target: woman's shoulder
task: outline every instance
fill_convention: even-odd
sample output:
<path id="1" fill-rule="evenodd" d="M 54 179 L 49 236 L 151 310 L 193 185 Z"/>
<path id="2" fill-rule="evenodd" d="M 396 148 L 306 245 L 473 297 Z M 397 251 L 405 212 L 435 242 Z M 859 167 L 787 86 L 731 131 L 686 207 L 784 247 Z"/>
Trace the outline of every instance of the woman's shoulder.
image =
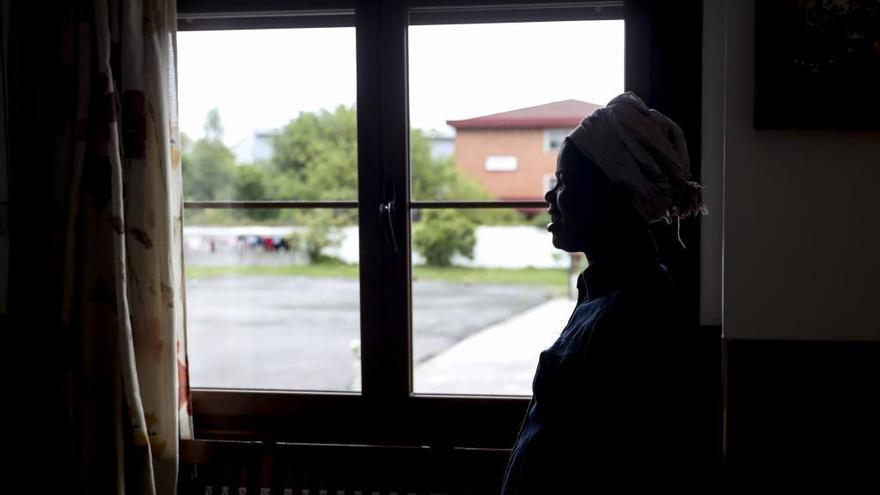
<path id="1" fill-rule="evenodd" d="M 553 347 L 560 351 L 571 352 L 581 348 L 585 345 L 594 329 L 602 322 L 608 318 L 608 314 L 613 312 L 618 296 L 617 292 L 601 297 L 581 302 L 575 307 L 568 322 Z"/>
<path id="2" fill-rule="evenodd" d="M 609 339 L 618 339 L 643 338 L 678 320 L 678 302 L 668 294 L 627 290 L 616 290 L 602 297 L 583 302 L 575 308 L 564 333 L 582 341 L 599 334 Z"/>

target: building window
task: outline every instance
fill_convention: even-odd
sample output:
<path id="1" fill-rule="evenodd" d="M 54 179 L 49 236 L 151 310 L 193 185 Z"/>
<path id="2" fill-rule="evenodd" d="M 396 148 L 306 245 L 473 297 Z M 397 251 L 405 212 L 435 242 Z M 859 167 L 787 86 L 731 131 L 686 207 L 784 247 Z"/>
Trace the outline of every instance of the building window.
<path id="1" fill-rule="evenodd" d="M 556 185 L 557 180 L 555 174 L 544 174 L 542 181 L 542 188 L 545 194 L 549 191 L 553 189 Z"/>
<path id="2" fill-rule="evenodd" d="M 517 170 L 518 161 L 516 156 L 509 156 L 488 156 L 485 161 L 485 170 L 494 172 L 513 171 Z"/>
<path id="3" fill-rule="evenodd" d="M 561 147 L 564 140 L 571 131 L 571 129 L 548 129 L 544 131 L 544 150 L 548 152 L 557 152 Z"/>

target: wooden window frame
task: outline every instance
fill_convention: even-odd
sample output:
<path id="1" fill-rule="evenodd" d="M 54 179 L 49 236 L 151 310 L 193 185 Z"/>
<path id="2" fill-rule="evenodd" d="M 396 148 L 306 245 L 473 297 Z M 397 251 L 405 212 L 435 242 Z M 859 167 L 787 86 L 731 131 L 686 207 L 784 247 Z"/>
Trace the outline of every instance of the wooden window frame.
<path id="1" fill-rule="evenodd" d="M 195 30 L 355 26 L 357 30 L 357 98 L 359 201 L 323 202 L 272 201 L 185 202 L 185 208 L 357 208 L 360 228 L 360 262 L 362 370 L 362 393 L 243 390 L 193 389 L 192 396 L 196 439 L 363 445 L 421 445 L 457 448 L 510 448 L 529 401 L 524 397 L 426 395 L 412 393 L 410 246 L 409 211 L 415 208 L 546 208 L 545 201 L 413 201 L 405 184 L 410 184 L 408 160 L 407 26 L 423 24 L 572 20 L 626 19 L 626 88 L 636 90 L 651 106 L 683 108 L 685 130 L 699 130 L 699 90 L 694 99 L 662 93 L 668 79 L 655 80 L 651 65 L 658 63 L 651 44 L 650 1 L 604 2 L 485 1 L 375 0 L 288 1 L 274 0 L 178 0 L 180 31 Z M 681 259 L 689 312 L 698 318 L 699 284 L 699 225 L 682 226 L 682 237 L 695 240 Z M 383 236 L 379 206 L 393 190 L 397 205 L 392 212 L 399 249 L 397 253 Z M 695 163 L 694 175 L 699 178 L 699 163 Z M 698 142 L 699 135 L 691 134 L 691 142 Z"/>

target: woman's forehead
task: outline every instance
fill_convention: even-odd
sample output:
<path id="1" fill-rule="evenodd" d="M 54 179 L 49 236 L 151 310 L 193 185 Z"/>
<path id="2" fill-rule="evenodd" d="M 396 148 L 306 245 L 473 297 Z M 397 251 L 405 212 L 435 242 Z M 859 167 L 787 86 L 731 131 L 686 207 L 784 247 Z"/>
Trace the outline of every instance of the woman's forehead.
<path id="1" fill-rule="evenodd" d="M 557 173 L 580 174 L 584 173 L 581 154 L 572 144 L 566 142 L 561 146 L 557 159 Z"/>
<path id="2" fill-rule="evenodd" d="M 557 162 L 557 175 L 564 174 L 577 183 L 604 184 L 608 182 L 607 177 L 604 172 L 573 144 L 569 142 L 561 148 Z"/>

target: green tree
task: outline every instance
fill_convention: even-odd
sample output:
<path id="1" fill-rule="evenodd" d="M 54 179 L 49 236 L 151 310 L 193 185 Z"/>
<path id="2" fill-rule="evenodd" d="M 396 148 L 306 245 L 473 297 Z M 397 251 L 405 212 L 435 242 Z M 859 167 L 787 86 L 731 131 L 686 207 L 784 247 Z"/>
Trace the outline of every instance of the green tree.
<path id="1" fill-rule="evenodd" d="M 314 113 L 303 113 L 286 125 L 273 140 L 273 169 L 279 174 L 274 193 L 278 196 L 287 199 L 320 200 L 351 200 L 357 198 L 357 129 L 355 108 L 341 105 L 331 112 L 324 110 Z"/>
<path id="2" fill-rule="evenodd" d="M 325 200 L 352 200 L 358 198 L 357 121 L 355 107 L 341 105 L 330 111 L 303 113 L 286 125 L 273 139 L 273 152 L 267 196 L 274 199 Z M 413 197 L 420 200 L 488 200 L 492 198 L 478 182 L 464 176 L 457 170 L 451 157 L 439 160 L 432 158 L 429 140 L 421 130 L 415 129 L 410 132 L 410 156 Z M 511 210 L 472 210 L 426 213 L 414 228 L 421 231 L 420 224 L 427 222 L 431 224 L 427 230 L 421 234 L 425 250 L 430 253 L 432 263 L 449 263 L 453 253 L 458 252 L 466 255 L 468 239 L 475 240 L 474 229 L 477 224 L 521 223 L 523 219 L 519 213 Z M 309 256 L 319 260 L 323 239 L 331 234 L 320 220 L 322 214 L 311 212 L 305 217 L 293 212 L 283 212 L 280 217 L 294 221 L 306 219 L 314 235 L 310 245 L 319 250 Z M 450 250 L 446 246 L 433 247 L 442 241 L 433 234 L 438 230 L 442 232 L 454 231 L 459 239 L 457 245 L 453 242 L 451 255 L 439 254 Z M 352 224 L 356 222 L 356 214 L 352 211 L 342 211 L 332 217 L 338 225 Z"/>
<path id="3" fill-rule="evenodd" d="M 245 201 L 264 200 L 270 197 L 269 192 L 271 188 L 271 173 L 264 164 L 250 164 L 240 165 L 235 169 L 234 188 L 234 195 L 235 199 Z M 274 209 L 246 209 L 242 211 L 244 217 L 255 220 L 269 220 L 277 217 L 279 212 Z"/>
<path id="4" fill-rule="evenodd" d="M 421 129 L 413 129 L 410 133 L 410 157 L 412 192 L 413 198 L 420 200 L 440 200 L 452 198 L 458 187 L 458 172 L 455 168 L 451 157 L 439 160 L 432 159 L 430 152 L 430 143 Z M 454 199 L 477 199 L 457 197 Z"/>
<path id="5" fill-rule="evenodd" d="M 182 157 L 184 195 L 186 199 L 195 200 L 217 200 L 232 199 L 236 169 L 234 155 L 222 142 L 223 127 L 218 111 L 215 109 L 208 113 L 205 124 L 205 130 L 206 136 L 185 147 Z"/>
<path id="6" fill-rule="evenodd" d="M 357 164 L 357 132 L 356 111 L 354 107 L 339 105 L 332 112 L 324 110 L 312 113 L 302 113 L 283 128 L 273 139 L 273 154 L 271 166 L 272 180 L 268 193 L 273 199 L 322 200 L 353 200 L 358 198 Z M 282 217 L 307 228 L 306 232 L 292 236 L 291 245 L 304 251 L 312 263 L 326 260 L 322 250 L 340 244 L 340 228 L 357 222 L 356 212 L 352 210 L 333 211 L 325 210 L 284 211 Z"/>
<path id="7" fill-rule="evenodd" d="M 418 200 L 455 200 L 484 201 L 494 199 L 479 182 L 462 174 L 455 166 L 453 157 L 435 159 L 431 157 L 429 140 L 421 129 L 413 129 L 410 135 L 410 153 L 413 197 Z M 514 210 L 504 209 L 470 209 L 460 211 L 459 214 L 465 216 L 476 224 L 489 225 L 514 224 L 523 222 L 523 216 Z"/>
<path id="8" fill-rule="evenodd" d="M 324 110 L 314 113 L 302 113 L 283 128 L 273 141 L 273 167 L 278 174 L 275 194 L 286 199 L 325 200 L 350 200 L 357 197 L 357 132 L 356 111 L 354 107 L 339 106 L 331 112 Z M 413 197 L 420 200 L 487 200 L 492 198 L 478 182 L 464 176 L 457 170 L 451 157 L 437 160 L 431 157 L 429 140 L 421 130 L 413 129 L 410 134 L 410 156 Z"/>
<path id="9" fill-rule="evenodd" d="M 425 257 L 427 265 L 443 267 L 451 265 L 452 258 L 456 254 L 460 254 L 468 258 L 473 258 L 473 250 L 476 243 L 475 230 L 475 225 L 472 220 L 451 210 L 428 210 L 424 214 L 421 222 L 414 227 L 413 242 L 416 250 Z"/>
<path id="10" fill-rule="evenodd" d="M 218 108 L 213 108 L 208 112 L 204 125 L 205 139 L 217 142 L 222 141 L 224 129 Z"/>

